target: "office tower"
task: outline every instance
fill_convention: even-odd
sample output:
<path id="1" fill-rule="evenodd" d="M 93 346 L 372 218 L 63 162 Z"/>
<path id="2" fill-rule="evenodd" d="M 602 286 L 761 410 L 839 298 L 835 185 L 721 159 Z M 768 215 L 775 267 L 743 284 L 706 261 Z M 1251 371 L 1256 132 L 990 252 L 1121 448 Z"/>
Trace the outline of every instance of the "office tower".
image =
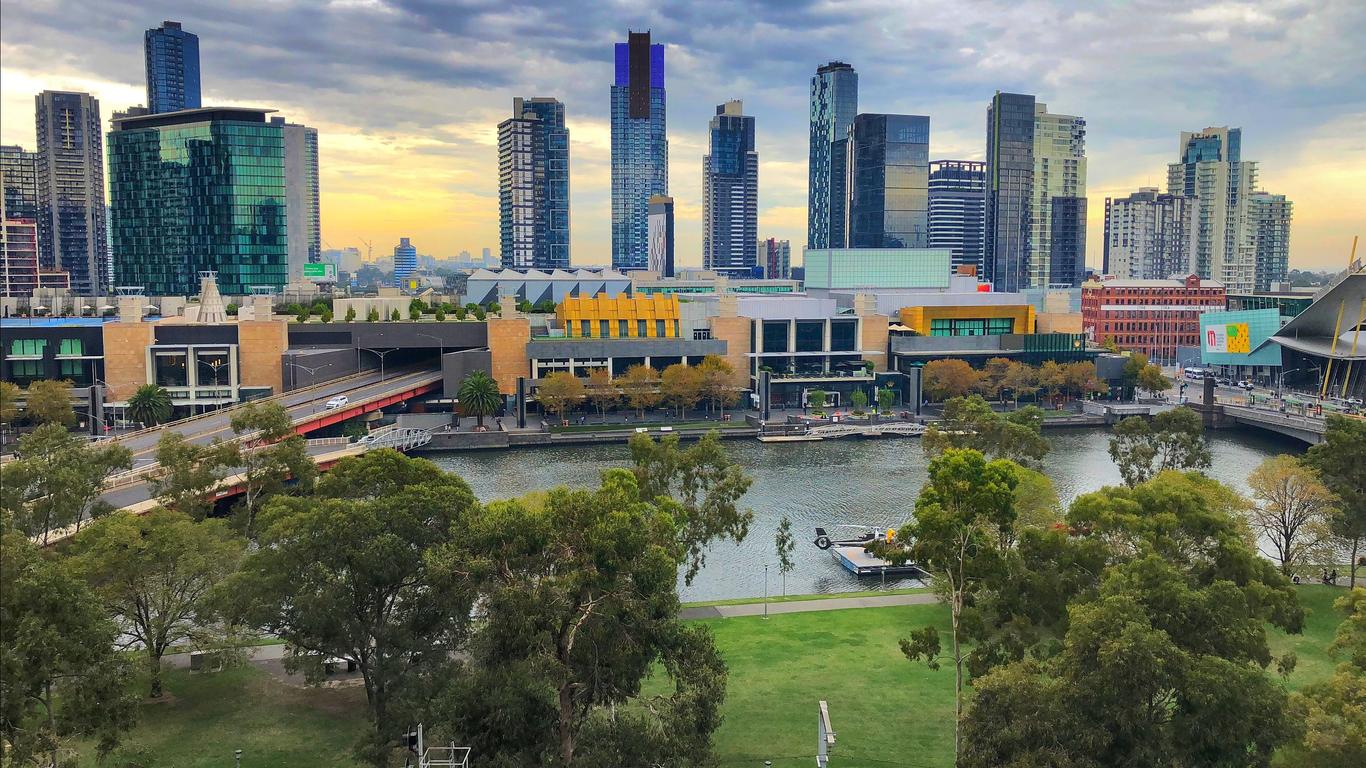
<path id="1" fill-rule="evenodd" d="M 1085 247 L 1085 120 L 1076 116 L 1051 114 L 1031 95 L 996 92 L 987 113 L 986 185 L 986 234 L 983 275 L 999 291 L 1013 292 L 1024 288 L 1079 284 L 1084 273 Z"/>
<path id="2" fill-rule="evenodd" d="M 287 122 L 281 117 L 271 117 L 270 124 L 281 129 L 284 145 L 284 172 L 287 219 L 288 271 L 289 282 L 302 282 L 305 263 L 317 263 L 321 258 L 318 136 L 316 128 Z"/>
<path id="3" fill-rule="evenodd" d="M 115 279 L 118 285 L 140 286 L 150 295 L 193 295 L 199 291 L 201 272 L 216 271 L 219 290 L 226 295 L 250 294 L 254 287 L 284 288 L 289 278 L 284 136 L 282 126 L 266 121 L 267 110 L 222 107 L 129 117 L 114 121 L 109 136 Z"/>
<path id="4" fill-rule="evenodd" d="M 33 218 L 17 216 L 11 213 L 5 198 L 0 197 L 0 297 L 28 297 L 39 284 L 37 225 Z"/>
<path id="5" fill-rule="evenodd" d="M 628 42 L 615 44 L 615 78 L 611 93 L 612 264 L 617 270 L 646 268 L 648 259 L 648 201 L 654 195 L 668 195 L 668 153 L 666 123 L 664 45 L 652 44 L 649 31 L 642 33 L 629 32 Z"/>
<path id="6" fill-rule="evenodd" d="M 1196 198 L 1196 209 L 1192 215 L 1197 229 L 1193 271 L 1202 277 L 1219 281 L 1232 293 L 1252 292 L 1256 284 L 1256 247 L 1248 227 L 1248 198 L 1256 188 L 1257 167 L 1255 162 L 1241 161 L 1241 128 L 1211 127 L 1199 132 L 1182 132 L 1180 142 L 1180 161 L 1168 165 L 1168 192 Z"/>
<path id="7" fill-rule="evenodd" d="M 38 200 L 38 234 L 41 271 L 67 271 L 73 292 L 86 295 L 102 293 L 107 286 L 107 240 L 102 130 L 98 100 L 86 93 L 45 91 L 35 97 L 36 109 Z"/>
<path id="8" fill-rule="evenodd" d="M 358 248 L 353 246 L 341 249 L 338 264 L 338 270 L 350 273 L 354 273 L 360 270 L 363 265 L 363 261 L 362 256 Z"/>
<path id="9" fill-rule="evenodd" d="M 160 28 L 145 30 L 144 44 L 148 109 L 152 114 L 201 108 L 200 91 L 199 41 L 197 36 L 183 30 L 180 22 L 164 21 Z"/>
<path id="10" fill-rule="evenodd" d="M 856 248 L 928 248 L 928 150 L 930 118 L 925 116 L 882 114 L 860 114 L 855 119 L 848 135 L 847 160 L 847 245 Z"/>
<path id="11" fill-rule="evenodd" d="M 929 195 L 928 212 L 929 244 L 930 248 L 947 248 L 951 250 L 951 263 L 954 270 L 964 266 L 973 267 L 980 276 L 983 270 L 985 227 L 985 192 L 986 164 L 981 162 L 954 160 L 942 160 L 929 163 L 928 187 Z"/>
<path id="12" fill-rule="evenodd" d="M 569 267 L 569 133 L 565 125 L 565 105 L 553 98 L 518 98 L 513 99 L 513 116 L 498 125 L 500 241 L 502 266 L 510 268 L 561 269 Z"/>
<path id="13" fill-rule="evenodd" d="M 672 277 L 675 272 L 674 243 L 674 201 L 672 197 L 656 194 L 649 199 L 649 260 L 648 269 L 665 277 Z"/>
<path id="14" fill-rule="evenodd" d="M 844 203 L 844 141 L 858 111 L 858 76 L 853 67 L 842 62 L 834 61 L 818 68 L 810 86 L 810 134 L 808 172 L 808 248 L 831 248 L 844 246 Z"/>
<path id="15" fill-rule="evenodd" d="M 758 240 L 758 264 L 764 268 L 764 278 L 771 279 L 789 279 L 791 275 L 790 255 L 791 255 L 790 241 L 769 238 Z"/>
<path id="16" fill-rule="evenodd" d="M 1254 287 L 1256 291 L 1271 291 L 1273 284 L 1285 281 L 1288 272 L 1290 228 L 1294 204 L 1284 196 L 1258 191 L 1248 197 L 1248 226 L 1253 240 L 1255 257 Z"/>
<path id="17" fill-rule="evenodd" d="M 709 126 L 709 152 L 703 158 L 703 265 L 705 269 L 732 275 L 751 274 L 756 262 L 755 244 L 757 240 L 758 154 L 755 148 L 755 119 L 744 114 L 741 100 L 732 100 L 718 106 Z"/>
<path id="18" fill-rule="evenodd" d="M 36 220 L 38 216 L 38 156 L 36 152 L 25 151 L 21 147 L 13 145 L 0 146 L 0 187 L 3 187 L 3 202 L 9 218 Z"/>
<path id="19" fill-rule="evenodd" d="M 1194 245 L 1192 219 L 1194 201 L 1181 195 L 1161 194 L 1156 187 L 1145 187 L 1124 198 L 1107 198 L 1105 202 L 1105 220 L 1103 273 L 1123 279 L 1162 279 L 1189 274 Z"/>
<path id="20" fill-rule="evenodd" d="M 493 265 L 493 260 L 492 253 L 490 248 L 484 247 L 481 254 L 482 260 L 485 265 Z"/>
<path id="21" fill-rule="evenodd" d="M 417 250 L 410 242 L 410 238 L 404 236 L 394 248 L 393 261 L 393 268 L 395 279 L 400 280 L 407 277 L 417 269 Z"/>

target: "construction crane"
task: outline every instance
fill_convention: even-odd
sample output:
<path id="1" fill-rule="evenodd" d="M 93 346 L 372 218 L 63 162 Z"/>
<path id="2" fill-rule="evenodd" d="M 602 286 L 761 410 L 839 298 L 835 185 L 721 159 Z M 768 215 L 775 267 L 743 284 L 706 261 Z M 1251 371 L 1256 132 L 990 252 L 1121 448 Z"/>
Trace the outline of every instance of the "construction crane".
<path id="1" fill-rule="evenodd" d="M 367 250 L 366 261 L 369 262 L 373 262 L 373 252 L 372 241 L 363 238 L 359 238 L 361 242 L 365 245 Z"/>

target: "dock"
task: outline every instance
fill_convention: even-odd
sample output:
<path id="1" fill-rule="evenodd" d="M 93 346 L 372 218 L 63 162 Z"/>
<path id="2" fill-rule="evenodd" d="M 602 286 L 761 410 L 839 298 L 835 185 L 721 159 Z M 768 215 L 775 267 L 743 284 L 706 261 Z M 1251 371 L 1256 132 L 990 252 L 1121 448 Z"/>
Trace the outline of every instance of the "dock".
<path id="1" fill-rule="evenodd" d="M 859 577 L 895 576 L 918 576 L 925 575 L 924 571 L 912 563 L 898 565 L 869 554 L 863 546 L 832 546 L 830 550 L 832 557 L 846 570 Z"/>

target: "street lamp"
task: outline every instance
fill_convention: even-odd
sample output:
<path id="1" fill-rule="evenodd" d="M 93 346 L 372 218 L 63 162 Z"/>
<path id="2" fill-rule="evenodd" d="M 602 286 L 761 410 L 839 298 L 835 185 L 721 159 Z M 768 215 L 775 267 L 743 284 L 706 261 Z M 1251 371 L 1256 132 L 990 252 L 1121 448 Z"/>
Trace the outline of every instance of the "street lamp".
<path id="1" fill-rule="evenodd" d="M 286 361 L 292 367 L 298 369 L 302 369 L 310 374 L 310 386 L 316 382 L 316 373 L 321 370 L 332 367 L 333 363 L 328 363 L 324 365 L 315 367 L 304 366 L 291 359 Z M 316 404 L 317 398 L 311 398 L 311 413 L 316 413 Z M 296 385 L 297 389 L 297 373 L 292 379 L 292 383 Z"/>
<path id="2" fill-rule="evenodd" d="M 223 366 L 228 365 L 227 361 L 220 360 L 216 359 L 212 361 L 204 360 L 196 355 L 195 357 L 197 364 L 208 366 L 213 374 L 213 386 L 218 388 L 218 372 Z M 195 394 L 195 399 L 198 400 L 198 391 L 199 387 L 197 382 Z M 200 414 L 205 413 L 205 407 L 201 405 Z"/>
<path id="3" fill-rule="evenodd" d="M 444 340 L 437 336 L 431 334 L 419 333 L 415 334 L 422 337 L 430 338 L 437 341 L 439 346 L 441 356 L 444 355 Z"/>
<path id="4" fill-rule="evenodd" d="M 361 347 L 356 347 L 360 351 L 366 351 L 375 354 L 380 358 L 381 372 L 381 382 L 385 381 L 385 359 L 388 353 L 400 350 L 396 347 L 383 350 Z"/>

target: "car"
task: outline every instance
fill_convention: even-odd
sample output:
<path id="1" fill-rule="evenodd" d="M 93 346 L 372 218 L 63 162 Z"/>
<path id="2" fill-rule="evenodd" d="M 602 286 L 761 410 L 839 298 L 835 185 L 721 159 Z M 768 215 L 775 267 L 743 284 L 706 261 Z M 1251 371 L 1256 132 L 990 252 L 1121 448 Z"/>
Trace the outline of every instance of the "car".
<path id="1" fill-rule="evenodd" d="M 345 395 L 339 395 L 329 399 L 326 403 L 326 408 L 333 409 L 343 407 L 349 403 L 349 398 Z"/>
<path id="2" fill-rule="evenodd" d="M 1249 391 L 1255 388 L 1255 386 L 1253 382 L 1249 380 L 1242 380 L 1237 383 L 1238 387 Z"/>
<path id="3" fill-rule="evenodd" d="M 664 427 L 660 427 L 659 431 L 662 432 L 672 432 L 674 427 L 670 426 L 662 426 Z"/>
<path id="4" fill-rule="evenodd" d="M 1351 406 L 1360 407 L 1363 405 L 1363 399 L 1359 397 L 1349 397 L 1346 399 L 1346 403 Z"/>

